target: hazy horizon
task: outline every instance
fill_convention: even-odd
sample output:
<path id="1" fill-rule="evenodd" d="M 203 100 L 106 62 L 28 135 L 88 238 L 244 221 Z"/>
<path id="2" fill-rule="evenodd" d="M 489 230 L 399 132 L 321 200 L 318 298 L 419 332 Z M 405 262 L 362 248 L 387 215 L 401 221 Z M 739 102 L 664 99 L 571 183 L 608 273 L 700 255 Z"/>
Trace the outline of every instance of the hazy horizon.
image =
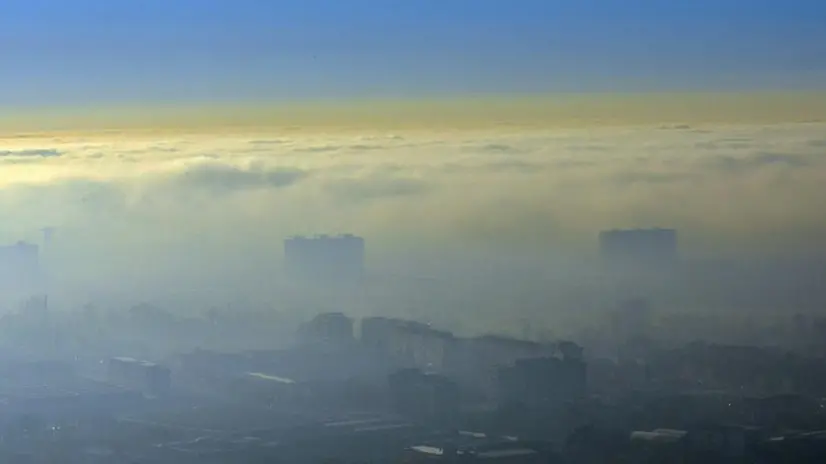
<path id="1" fill-rule="evenodd" d="M 53 243 L 43 256 L 52 273 L 79 286 L 157 288 L 182 280 L 213 290 L 220 284 L 239 293 L 274 293 L 269 282 L 280 272 L 282 239 L 295 234 L 351 232 L 365 237 L 372 271 L 417 276 L 490 268 L 511 276 L 537 268 L 549 273 L 579 275 L 577 269 L 595 258 L 600 229 L 662 226 L 679 229 L 680 252 L 685 258 L 822 256 L 826 247 L 826 218 L 820 205 L 826 173 L 825 35 L 817 19 L 824 6 L 803 0 L 781 7 L 760 2 L 744 14 L 739 1 L 703 1 L 693 10 L 677 5 L 636 5 L 610 0 L 596 10 L 584 5 L 531 0 L 509 7 L 493 1 L 417 2 L 391 8 L 359 0 L 344 5 L 326 0 L 265 5 L 259 2 L 141 2 L 139 6 L 91 0 L 67 3 L 44 0 L 10 7 L 0 20 L 4 59 L 15 64 L 0 76 L 0 212 L 8 219 L 0 227 L 0 241 L 37 240 L 41 227 L 56 227 Z"/>
<path id="2" fill-rule="evenodd" d="M 496 93 L 418 98 L 342 98 L 282 100 L 169 103 L 147 102 L 128 104 L 101 104 L 94 106 L 10 106 L 0 110 L 0 136 L 10 138 L 47 133 L 66 135 L 104 135 L 122 131 L 135 135 L 153 135 L 159 132 L 237 132 L 274 131 L 296 133 L 319 131 L 345 132 L 494 130 L 521 129 L 549 130 L 608 126 L 687 125 L 730 125 L 823 122 L 826 118 L 826 91 L 746 91 L 684 92 L 618 92 L 507 94 Z"/>
<path id="3" fill-rule="evenodd" d="M 296 234 L 352 232 L 366 237 L 371 267 L 415 275 L 449 267 L 462 268 L 456 259 L 527 269 L 545 262 L 548 271 L 587 262 L 595 256 L 600 229 L 669 226 L 679 230 L 681 254 L 686 257 L 760 257 L 823 255 L 826 224 L 818 199 L 826 174 L 820 100 L 775 94 L 759 97 L 695 95 L 667 99 L 572 97 L 556 106 L 523 100 L 477 100 L 476 106 L 446 102 L 405 102 L 396 107 L 339 105 L 337 113 L 308 107 L 297 118 L 286 112 L 225 127 L 207 121 L 221 121 L 222 114 L 200 114 L 201 119 L 171 118 L 172 126 L 123 125 L 107 130 L 24 131 L 3 136 L 0 207 L 11 220 L 0 229 L 3 241 L 37 240 L 42 226 L 58 229 L 46 260 L 73 278 L 95 283 L 120 275 L 132 282 L 187 280 L 257 281 L 265 289 L 267 276 L 280 273 L 282 238 Z"/>

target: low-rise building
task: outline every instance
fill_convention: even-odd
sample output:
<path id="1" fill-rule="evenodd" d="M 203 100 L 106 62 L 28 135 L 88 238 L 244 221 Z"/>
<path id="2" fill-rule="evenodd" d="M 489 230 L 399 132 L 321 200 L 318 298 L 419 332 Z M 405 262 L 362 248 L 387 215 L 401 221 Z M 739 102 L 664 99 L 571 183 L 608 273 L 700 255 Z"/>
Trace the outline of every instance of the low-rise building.
<path id="1" fill-rule="evenodd" d="M 586 365 L 584 361 L 577 359 L 562 359 L 549 357 L 517 360 L 513 365 L 499 368 L 498 386 L 499 404 L 504 406 L 511 405 L 536 406 L 559 404 L 584 398 L 586 391 Z"/>
<path id="2" fill-rule="evenodd" d="M 447 362 L 456 340 L 452 333 L 435 329 L 428 324 L 399 319 L 376 317 L 362 319 L 361 330 L 361 341 L 364 346 L 390 357 L 401 367 L 414 367 L 430 371 L 441 372 L 446 368 Z"/>
<path id="3" fill-rule="evenodd" d="M 354 327 L 353 320 L 344 314 L 339 312 L 319 314 L 309 322 L 302 326 L 301 331 L 302 338 L 306 341 L 313 342 L 350 343 L 354 341 Z"/>
<path id="4" fill-rule="evenodd" d="M 416 421 L 442 425 L 454 424 L 458 417 L 459 409 L 459 393 L 456 384 L 442 375 L 425 373 L 416 369 L 403 369 L 389 376 L 389 384 L 391 400 L 395 412 Z"/>
<path id="5" fill-rule="evenodd" d="M 171 387 L 171 373 L 168 368 L 150 362 L 137 360 L 133 358 L 125 357 L 116 357 L 109 360 L 107 374 L 107 378 L 110 383 L 129 389 L 137 390 L 150 395 L 162 395 L 168 393 Z"/>
<path id="6" fill-rule="evenodd" d="M 447 363 L 449 372 L 458 379 L 464 390 L 471 391 L 493 401 L 497 397 L 499 368 L 511 365 L 518 360 L 523 359 L 539 358 L 556 355 L 556 347 L 532 341 L 521 340 L 504 336 L 494 335 L 487 335 L 473 338 L 460 340 L 454 344 Z"/>

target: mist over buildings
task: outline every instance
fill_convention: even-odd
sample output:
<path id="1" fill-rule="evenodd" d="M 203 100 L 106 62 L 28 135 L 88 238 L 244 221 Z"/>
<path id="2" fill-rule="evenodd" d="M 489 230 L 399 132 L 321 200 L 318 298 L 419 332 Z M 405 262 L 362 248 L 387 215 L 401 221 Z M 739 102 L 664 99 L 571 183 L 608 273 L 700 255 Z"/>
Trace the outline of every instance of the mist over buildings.
<path id="1" fill-rule="evenodd" d="M 643 123 L 526 121 L 498 111 L 449 124 L 435 105 L 428 124 L 423 105 L 409 124 L 371 124 L 366 120 L 295 127 L 275 124 L 82 131 L 6 132 L 0 143 L 0 337 L 1 455 L 9 462 L 65 462 L 67 454 L 87 462 L 328 462 L 396 462 L 407 456 L 415 462 L 637 462 L 657 449 L 667 457 L 649 462 L 716 462 L 713 457 L 760 456 L 767 462 L 822 462 L 823 399 L 826 388 L 826 289 L 826 220 L 821 203 L 826 171 L 826 123 L 780 115 L 777 120 L 657 119 Z"/>
<path id="2" fill-rule="evenodd" d="M 144 1 L 138 2 L 37 0 L 4 4 L 0 17 L 0 272 L 0 463 L 433 463 L 826 463 L 826 169 L 826 2 L 789 2 L 615 2 L 491 1 Z"/>
<path id="3" fill-rule="evenodd" d="M 180 308 L 245 301 L 274 308 L 295 297 L 294 309 L 312 312 L 342 301 L 335 296 L 324 299 L 324 289 L 300 290 L 284 276 L 283 239 L 298 234 L 353 233 L 366 239 L 366 272 L 373 284 L 349 304 L 365 314 L 387 311 L 440 314 L 459 329 L 466 316 L 476 331 L 501 327 L 502 321 L 540 315 L 550 323 L 556 317 L 604 304 L 616 295 L 595 295 L 599 231 L 616 228 L 667 227 L 678 230 L 680 262 L 737 261 L 743 269 L 755 268 L 749 263 L 821 258 L 826 245 L 826 218 L 820 205 L 826 170 L 822 122 L 736 125 L 653 123 L 643 125 L 576 127 L 506 126 L 493 130 L 372 130 L 228 129 L 221 131 L 167 131 L 11 134 L 1 140 L 0 212 L 9 219 L 0 229 L 4 242 L 38 241 L 43 226 L 55 227 L 54 238 L 41 257 L 55 304 L 74 306 L 98 298 L 122 302 L 157 300 Z M 684 280 L 683 289 L 663 295 L 668 305 L 690 307 L 691 285 Z"/>

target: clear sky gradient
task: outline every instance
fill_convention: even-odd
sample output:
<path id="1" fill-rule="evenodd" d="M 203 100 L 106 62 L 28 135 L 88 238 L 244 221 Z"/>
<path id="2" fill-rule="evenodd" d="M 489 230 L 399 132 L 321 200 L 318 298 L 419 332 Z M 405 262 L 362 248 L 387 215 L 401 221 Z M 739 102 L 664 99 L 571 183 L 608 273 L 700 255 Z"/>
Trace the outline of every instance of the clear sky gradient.
<path id="1" fill-rule="evenodd" d="M 0 106 L 120 104 L 138 102 L 193 102 L 380 97 L 421 98 L 486 93 L 584 92 L 714 90 L 800 90 L 826 87 L 826 2 L 819 0 L 700 0 L 675 2 L 654 0 L 274 0 L 8 0 L 0 11 Z"/>

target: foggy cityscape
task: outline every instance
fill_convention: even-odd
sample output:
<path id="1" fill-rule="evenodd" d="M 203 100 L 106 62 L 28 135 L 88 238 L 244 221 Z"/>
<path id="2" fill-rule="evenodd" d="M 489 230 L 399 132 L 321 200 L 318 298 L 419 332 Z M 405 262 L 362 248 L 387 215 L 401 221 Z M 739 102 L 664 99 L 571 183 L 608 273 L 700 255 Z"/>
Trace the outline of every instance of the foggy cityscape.
<path id="1" fill-rule="evenodd" d="M 497 463 L 523 464 L 682 463 L 799 464 L 826 462 L 826 4 L 803 1 L 749 6 L 730 0 L 641 5 L 613 0 L 582 2 L 464 0 L 388 2 L 311 0 L 278 2 L 41 0 L 4 5 L 0 18 L 0 193 L 0 464 L 284 464 Z"/>
<path id="2" fill-rule="evenodd" d="M 623 462 L 638 459 L 664 463 L 672 459 L 759 462 L 814 462 L 822 457 L 818 433 L 826 424 L 821 397 L 826 386 L 826 316 L 822 315 L 824 265 L 820 262 L 776 261 L 759 268 L 745 262 L 680 258 L 680 233 L 675 229 L 641 228 L 592 233 L 595 260 L 580 262 L 566 280 L 511 261 L 510 275 L 480 272 L 469 262 L 458 272 L 394 274 L 372 269 L 369 237 L 326 233 L 283 238 L 284 260 L 273 261 L 267 273 L 281 298 L 266 306 L 243 300 L 187 300 L 131 303 L 111 299 L 66 309 L 51 293 L 61 281 L 50 268 L 47 253 L 60 244 L 59 229 L 44 236 L 41 244 L 20 242 L 2 248 L 2 270 L 17 279 L 8 287 L 31 292 L 0 318 L 3 382 L 4 459 L 14 462 L 425 462 Z"/>

